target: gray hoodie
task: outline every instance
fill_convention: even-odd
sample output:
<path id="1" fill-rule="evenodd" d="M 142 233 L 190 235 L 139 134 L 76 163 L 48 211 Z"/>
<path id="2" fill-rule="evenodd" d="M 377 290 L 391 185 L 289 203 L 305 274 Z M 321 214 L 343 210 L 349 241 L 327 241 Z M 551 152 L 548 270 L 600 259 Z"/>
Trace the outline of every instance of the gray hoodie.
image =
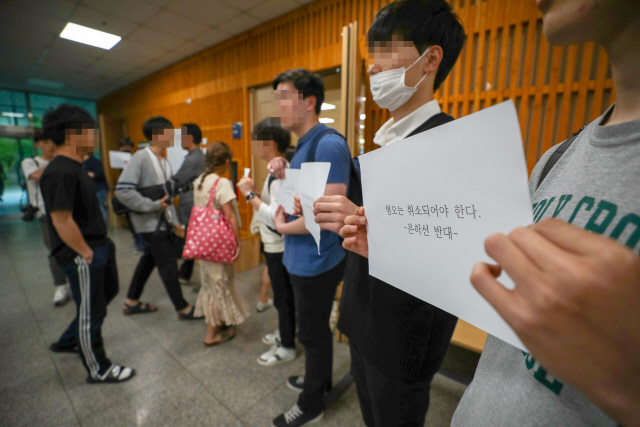
<path id="1" fill-rule="evenodd" d="M 161 215 L 166 212 L 160 208 L 160 200 L 154 201 L 140 194 L 137 189 L 165 183 L 173 176 L 170 163 L 165 159 L 160 160 L 148 147 L 135 153 L 119 177 L 115 192 L 115 196 L 126 206 L 134 211 L 129 216 L 135 233 L 150 233 L 156 231 Z M 177 215 L 174 207 L 170 206 L 166 211 L 167 220 L 172 224 L 178 224 Z M 164 225 L 160 229 L 167 229 Z"/>

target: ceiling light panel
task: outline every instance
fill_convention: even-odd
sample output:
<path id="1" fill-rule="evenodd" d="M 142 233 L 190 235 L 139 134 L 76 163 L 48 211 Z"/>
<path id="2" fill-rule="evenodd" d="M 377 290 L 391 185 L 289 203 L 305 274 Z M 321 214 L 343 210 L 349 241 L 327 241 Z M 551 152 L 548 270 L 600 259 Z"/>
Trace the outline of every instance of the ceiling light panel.
<path id="1" fill-rule="evenodd" d="M 76 24 L 69 22 L 60 35 L 61 38 L 74 41 L 107 50 L 109 50 L 121 40 L 122 37 L 111 34 Z"/>

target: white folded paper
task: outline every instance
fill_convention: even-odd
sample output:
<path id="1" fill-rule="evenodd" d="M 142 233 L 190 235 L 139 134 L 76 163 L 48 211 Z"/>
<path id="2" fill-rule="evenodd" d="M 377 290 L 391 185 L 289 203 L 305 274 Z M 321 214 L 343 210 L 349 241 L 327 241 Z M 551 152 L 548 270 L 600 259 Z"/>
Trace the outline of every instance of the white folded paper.
<path id="1" fill-rule="evenodd" d="M 475 290 L 468 280 L 473 267 L 478 261 L 493 262 L 484 252 L 484 240 L 493 232 L 508 233 L 518 226 L 532 224 L 532 211 L 519 123 L 513 103 L 508 101 L 377 150 L 360 157 L 365 214 L 368 221 L 369 274 L 446 311 L 523 350 L 523 343 L 495 310 Z M 513 282 L 504 272 L 499 280 L 508 288 L 513 288 Z"/>
<path id="2" fill-rule="evenodd" d="M 250 168 L 244 168 L 244 177 L 249 177 L 251 170 Z"/>
<path id="3" fill-rule="evenodd" d="M 172 171 L 175 174 L 179 170 L 183 163 L 185 158 L 188 153 L 188 151 L 179 146 L 178 147 L 170 147 L 166 149 L 167 155 L 167 159 L 171 165 Z"/>
<path id="4" fill-rule="evenodd" d="M 132 154 L 128 152 L 114 151 L 109 151 L 109 164 L 112 169 L 123 169 L 131 158 Z"/>
<path id="5" fill-rule="evenodd" d="M 313 206 L 313 202 L 324 194 L 331 166 L 331 162 L 310 162 L 301 164 L 299 184 L 298 188 L 304 219 L 305 227 L 311 234 L 314 238 L 318 247 L 318 254 L 320 254 L 320 246 L 321 232 L 320 225 L 314 221 Z"/>
<path id="6" fill-rule="evenodd" d="M 285 178 L 281 180 L 279 190 L 278 203 L 283 206 L 285 212 L 292 215 L 294 207 L 294 196 L 298 194 L 298 187 L 300 175 L 300 169 L 292 169 L 290 168 L 285 170 Z"/>

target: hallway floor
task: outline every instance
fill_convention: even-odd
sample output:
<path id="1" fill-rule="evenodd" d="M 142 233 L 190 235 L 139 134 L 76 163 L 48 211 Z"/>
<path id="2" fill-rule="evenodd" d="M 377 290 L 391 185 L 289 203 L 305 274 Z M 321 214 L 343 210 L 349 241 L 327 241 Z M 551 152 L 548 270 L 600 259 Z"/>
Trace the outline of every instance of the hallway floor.
<path id="1" fill-rule="evenodd" d="M 0 426 L 234 426 L 269 426 L 272 419 L 296 401 L 296 394 L 285 386 L 287 376 L 303 373 L 304 357 L 302 348 L 296 361 L 274 367 L 261 367 L 256 362 L 256 357 L 269 348 L 260 342 L 263 335 L 276 329 L 277 319 L 274 307 L 258 315 L 253 308 L 257 301 L 261 267 L 236 276 L 237 286 L 252 308 L 252 314 L 239 328 L 236 339 L 217 347 L 205 347 L 203 343 L 206 327 L 204 322 L 179 322 L 156 271 L 151 278 L 141 299 L 159 306 L 157 313 L 132 316 L 123 315 L 121 308 L 132 273 L 139 257 L 134 251 L 131 236 L 125 229 L 113 229 L 110 236 L 116 244 L 120 279 L 120 293 L 111 305 L 102 331 L 110 360 L 137 369 L 136 377 L 122 384 L 91 385 L 85 382 L 86 373 L 77 355 L 51 353 L 47 347 L 56 340 L 75 315 L 74 302 L 57 308 L 52 305 L 53 287 L 38 222 L 25 223 L 15 216 L 0 218 L 0 412 Z M 426 426 L 447 426 L 466 386 L 437 374 L 431 390 L 431 405 Z M 363 427 L 355 387 L 351 386 L 326 412 L 318 426 Z M 350 359 L 347 343 L 334 343 L 334 382 L 349 372 Z M 184 297 L 193 304 L 197 298 L 190 286 L 183 286 Z M 196 266 L 194 277 L 200 276 Z"/>

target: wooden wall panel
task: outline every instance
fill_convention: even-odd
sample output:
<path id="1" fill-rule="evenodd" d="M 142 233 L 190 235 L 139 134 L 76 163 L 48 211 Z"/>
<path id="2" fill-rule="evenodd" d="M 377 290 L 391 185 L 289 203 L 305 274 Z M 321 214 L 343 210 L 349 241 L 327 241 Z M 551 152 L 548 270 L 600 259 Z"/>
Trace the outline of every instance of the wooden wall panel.
<path id="1" fill-rule="evenodd" d="M 239 168 L 250 167 L 250 88 L 268 83 L 282 70 L 299 67 L 318 70 L 341 66 L 341 27 L 358 20 L 359 47 L 362 57 L 366 57 L 366 32 L 376 14 L 390 0 L 318 0 L 285 15 L 205 50 L 105 97 L 98 102 L 98 112 L 124 120 L 133 140 L 142 140 L 141 125 L 151 115 L 165 115 L 177 125 L 186 122 L 198 122 L 208 140 L 223 140 L 231 146 Z M 607 58 L 602 49 L 592 44 L 568 47 L 552 47 L 544 39 L 540 14 L 531 0 L 449 0 L 466 28 L 467 40 L 458 62 L 436 95 L 444 111 L 457 118 L 511 98 L 518 110 L 527 163 L 530 169 L 545 151 L 600 114 L 615 99 Z M 380 110 L 371 98 L 365 77 L 365 151 L 375 149 L 372 143 L 374 133 L 389 117 L 388 112 Z M 231 123 L 244 122 L 245 129 L 242 140 L 231 140 Z M 241 203 L 241 214 L 246 231 L 251 215 L 249 207 Z"/>

